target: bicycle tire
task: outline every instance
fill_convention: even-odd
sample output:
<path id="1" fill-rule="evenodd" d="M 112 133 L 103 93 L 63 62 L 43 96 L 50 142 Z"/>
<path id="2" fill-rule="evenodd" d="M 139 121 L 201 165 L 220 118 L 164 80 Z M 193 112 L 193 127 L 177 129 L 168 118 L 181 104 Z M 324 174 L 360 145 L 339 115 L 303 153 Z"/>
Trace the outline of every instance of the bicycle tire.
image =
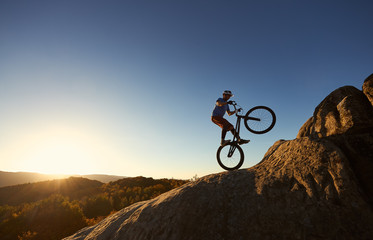
<path id="1" fill-rule="evenodd" d="M 244 121 L 245 127 L 251 132 L 255 134 L 263 134 L 269 132 L 274 126 L 276 122 L 276 116 L 273 110 L 268 107 L 264 106 L 256 106 L 248 111 L 245 116 Z"/>
<path id="2" fill-rule="evenodd" d="M 224 169 L 229 171 L 239 169 L 242 165 L 244 161 L 244 153 L 241 147 L 236 143 L 229 143 L 219 147 L 217 151 L 217 160 L 220 166 Z M 233 154 L 233 156 L 229 157 L 228 158 L 228 153 L 231 148 L 231 147 L 235 147 Z"/>

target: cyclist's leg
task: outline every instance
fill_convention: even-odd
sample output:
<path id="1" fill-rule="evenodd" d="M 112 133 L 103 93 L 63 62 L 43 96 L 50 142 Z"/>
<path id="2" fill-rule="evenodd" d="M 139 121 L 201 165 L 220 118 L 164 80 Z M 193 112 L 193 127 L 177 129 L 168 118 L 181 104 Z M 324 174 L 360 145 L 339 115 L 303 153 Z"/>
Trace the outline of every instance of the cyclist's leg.
<path id="1" fill-rule="evenodd" d="M 223 118 L 222 121 L 223 125 L 222 132 L 222 143 L 225 139 L 226 134 L 228 131 L 232 131 L 233 130 L 234 132 L 234 128 L 232 124 L 227 121 L 227 120 Z"/>
<path id="2" fill-rule="evenodd" d="M 231 132 L 233 136 L 235 136 L 239 144 L 242 144 L 250 142 L 250 140 L 241 139 L 239 135 L 235 130 L 236 129 L 231 129 Z"/>
<path id="3" fill-rule="evenodd" d="M 240 140 L 240 137 L 237 133 L 233 127 L 230 131 L 234 137 L 236 137 L 237 140 Z"/>
<path id="4" fill-rule="evenodd" d="M 211 119 L 213 123 L 214 123 L 220 127 L 222 128 L 221 139 L 221 144 L 222 144 L 226 143 L 225 139 L 227 131 L 231 131 L 229 130 L 234 129 L 233 125 L 228 122 L 227 120 L 222 117 L 217 116 L 213 116 Z"/>
<path id="5" fill-rule="evenodd" d="M 221 134 L 221 140 L 224 141 L 226 136 L 227 130 L 223 128 Z"/>

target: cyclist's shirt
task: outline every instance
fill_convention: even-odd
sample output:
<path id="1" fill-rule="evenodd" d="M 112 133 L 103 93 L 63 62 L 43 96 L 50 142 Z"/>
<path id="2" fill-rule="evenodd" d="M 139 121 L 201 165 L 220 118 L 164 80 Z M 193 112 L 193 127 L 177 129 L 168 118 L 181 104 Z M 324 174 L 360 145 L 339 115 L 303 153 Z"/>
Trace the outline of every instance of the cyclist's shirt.
<path id="1" fill-rule="evenodd" d="M 228 104 L 227 105 L 219 106 L 216 104 L 215 103 L 215 107 L 212 113 L 212 116 L 218 116 L 223 117 L 225 113 L 225 112 L 230 111 Z M 226 102 L 223 98 L 219 98 L 218 100 L 217 98 L 217 103 L 218 101 L 221 102 Z"/>

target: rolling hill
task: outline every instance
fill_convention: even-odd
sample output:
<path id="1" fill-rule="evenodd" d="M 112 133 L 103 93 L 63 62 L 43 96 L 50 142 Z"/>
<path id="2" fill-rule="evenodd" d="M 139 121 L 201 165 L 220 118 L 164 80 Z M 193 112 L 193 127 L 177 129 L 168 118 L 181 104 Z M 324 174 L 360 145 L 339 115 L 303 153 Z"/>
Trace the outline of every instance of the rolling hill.
<path id="1" fill-rule="evenodd" d="M 71 177 L 71 176 L 76 177 L 81 177 L 99 181 L 105 183 L 107 183 L 111 181 L 115 181 L 126 177 L 120 176 L 100 174 L 80 175 L 52 175 L 36 173 L 28 172 L 12 172 L 0 171 L 0 187 L 10 186 L 15 185 L 21 184 L 38 182 L 42 181 L 60 179 Z"/>

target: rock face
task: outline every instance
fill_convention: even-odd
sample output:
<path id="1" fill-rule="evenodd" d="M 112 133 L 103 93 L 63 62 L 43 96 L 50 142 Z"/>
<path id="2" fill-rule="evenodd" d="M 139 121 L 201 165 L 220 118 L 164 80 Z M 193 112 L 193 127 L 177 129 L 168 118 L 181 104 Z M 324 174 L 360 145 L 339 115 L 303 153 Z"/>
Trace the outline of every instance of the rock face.
<path id="1" fill-rule="evenodd" d="M 296 139 L 288 141 L 282 140 L 275 143 L 268 151 L 261 162 L 252 168 L 210 175 L 168 192 L 154 199 L 138 203 L 124 209 L 108 217 L 96 225 L 84 229 L 64 240 L 90 239 L 100 240 L 173 239 L 177 240 L 190 239 L 218 240 L 223 239 L 303 239 L 373 239 L 373 135 L 371 119 L 373 109 L 364 93 L 352 87 L 343 87 L 332 93 L 316 108 L 314 116 L 301 129 Z"/>
<path id="2" fill-rule="evenodd" d="M 364 93 L 352 86 L 345 86 L 334 91 L 321 102 L 316 108 L 312 117 L 303 125 L 298 134 L 297 138 L 308 136 L 315 137 L 324 137 L 339 134 L 351 132 L 351 131 L 356 132 L 360 130 L 365 129 L 367 125 L 373 125 L 373 107 Z"/>
<path id="3" fill-rule="evenodd" d="M 363 87 L 363 91 L 364 93 L 367 97 L 373 106 L 373 74 L 371 74 L 364 82 Z"/>

